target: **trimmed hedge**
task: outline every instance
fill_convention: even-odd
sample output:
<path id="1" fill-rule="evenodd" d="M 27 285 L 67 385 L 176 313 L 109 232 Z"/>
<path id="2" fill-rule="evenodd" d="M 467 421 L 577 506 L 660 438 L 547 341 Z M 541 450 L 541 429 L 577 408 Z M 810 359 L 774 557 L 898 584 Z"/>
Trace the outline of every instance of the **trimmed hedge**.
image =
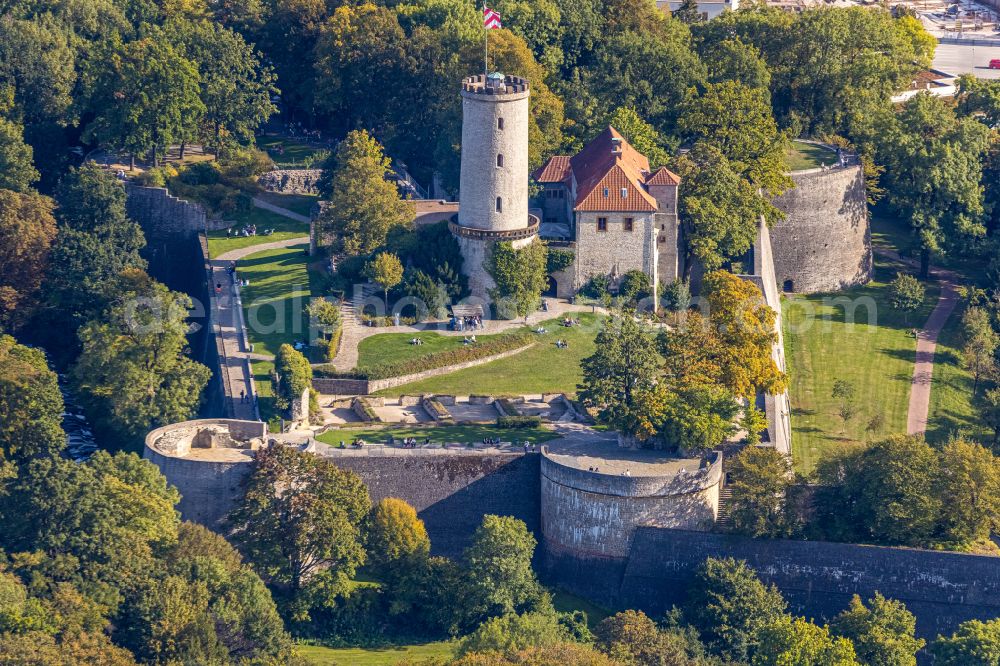
<path id="1" fill-rule="evenodd" d="M 340 372 L 329 366 L 318 366 L 313 369 L 314 376 L 324 378 L 343 378 L 375 380 L 401 376 L 476 360 L 530 345 L 536 340 L 530 331 L 518 331 L 487 337 L 474 344 L 434 353 L 421 357 L 393 363 L 376 364 L 364 367 L 348 372 Z"/>
<path id="2" fill-rule="evenodd" d="M 541 417 L 536 415 L 530 416 L 499 416 L 496 422 L 497 428 L 508 429 L 517 429 L 536 428 L 540 426 L 542 421 Z"/>

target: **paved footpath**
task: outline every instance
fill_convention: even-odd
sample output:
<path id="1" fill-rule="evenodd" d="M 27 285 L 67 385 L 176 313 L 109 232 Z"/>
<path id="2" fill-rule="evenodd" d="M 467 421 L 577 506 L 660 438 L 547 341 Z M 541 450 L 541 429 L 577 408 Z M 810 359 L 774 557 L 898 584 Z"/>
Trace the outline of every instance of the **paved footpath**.
<path id="1" fill-rule="evenodd" d="M 939 335 L 958 303 L 958 284 L 961 278 L 955 272 L 931 266 L 929 272 L 939 280 L 940 292 L 937 304 L 923 327 L 918 331 L 915 363 L 912 380 L 907 419 L 907 434 L 925 434 L 928 423 L 936 344 Z M 902 257 L 893 251 L 877 249 L 876 253 L 912 267 L 919 267 L 918 261 Z"/>
<path id="2" fill-rule="evenodd" d="M 254 197 L 252 202 L 255 207 L 263 209 L 296 221 L 308 224 L 311 222 L 310 218 L 285 208 L 277 206 L 259 198 Z M 308 238 L 305 240 L 308 242 Z"/>
<path id="3" fill-rule="evenodd" d="M 220 363 L 226 404 L 226 413 L 237 419 L 257 420 L 257 412 L 251 402 L 241 402 L 240 393 L 249 396 L 253 394 L 248 360 L 274 360 L 269 356 L 250 353 L 245 343 L 243 315 L 238 286 L 234 284 L 226 269 L 229 264 L 249 255 L 264 251 L 283 248 L 309 242 L 307 237 L 300 237 L 236 249 L 222 254 L 211 261 L 212 273 L 212 283 L 210 289 L 212 296 L 213 319 L 216 324 L 216 335 L 222 338 Z"/>

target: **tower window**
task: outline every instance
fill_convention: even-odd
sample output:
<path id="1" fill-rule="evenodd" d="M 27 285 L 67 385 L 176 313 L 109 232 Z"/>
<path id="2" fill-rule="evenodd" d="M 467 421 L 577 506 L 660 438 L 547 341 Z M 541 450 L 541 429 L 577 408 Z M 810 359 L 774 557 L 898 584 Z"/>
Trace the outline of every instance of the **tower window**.
<path id="1" fill-rule="evenodd" d="M 628 232 L 632 232 L 634 229 L 634 219 L 630 217 L 626 217 L 624 220 L 624 231 Z"/>
<path id="2" fill-rule="evenodd" d="M 498 154 L 496 160 L 496 165 L 498 168 L 504 166 L 504 158 L 502 154 Z"/>
<path id="3" fill-rule="evenodd" d="M 503 130 L 504 128 L 504 118 L 502 117 L 498 117 L 497 120 L 497 129 L 499 130 Z"/>
<path id="4" fill-rule="evenodd" d="M 495 209 L 497 213 L 502 213 L 502 199 L 501 197 L 497 197 L 495 203 Z"/>
<path id="5" fill-rule="evenodd" d="M 607 217 L 597 217 L 597 230 L 600 232 L 607 232 Z"/>

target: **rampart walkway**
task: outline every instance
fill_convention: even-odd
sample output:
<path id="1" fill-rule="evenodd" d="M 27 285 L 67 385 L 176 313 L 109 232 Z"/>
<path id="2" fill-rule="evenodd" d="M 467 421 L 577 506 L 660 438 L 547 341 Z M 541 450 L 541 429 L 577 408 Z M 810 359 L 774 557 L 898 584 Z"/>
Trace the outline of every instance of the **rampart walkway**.
<path id="1" fill-rule="evenodd" d="M 245 402 L 240 400 L 240 395 L 255 396 L 250 360 L 270 359 L 257 354 L 251 354 L 246 336 L 239 290 L 226 269 L 229 264 L 251 254 L 308 242 L 308 237 L 299 237 L 232 250 L 211 260 L 212 282 L 209 286 L 212 297 L 213 319 L 216 323 L 216 333 L 219 342 L 221 377 L 224 394 L 225 413 L 233 418 L 245 420 L 257 420 L 259 416 L 255 403 L 249 400 Z"/>

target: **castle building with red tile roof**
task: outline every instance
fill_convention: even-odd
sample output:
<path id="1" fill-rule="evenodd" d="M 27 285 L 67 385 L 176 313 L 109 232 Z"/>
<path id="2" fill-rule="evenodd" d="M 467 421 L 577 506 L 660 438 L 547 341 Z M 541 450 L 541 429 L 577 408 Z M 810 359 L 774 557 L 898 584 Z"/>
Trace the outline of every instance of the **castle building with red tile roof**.
<path id="1" fill-rule="evenodd" d="M 671 281 L 679 276 L 678 249 L 677 192 L 680 178 L 664 167 L 652 171 L 646 157 L 636 150 L 617 130 L 609 126 L 574 156 L 554 156 L 532 174 L 534 179 L 542 188 L 543 236 L 573 243 L 576 257 L 572 267 L 556 278 L 558 296 L 573 294 L 595 276 L 610 276 L 616 283 L 629 271 L 639 270 L 648 275 L 654 287 L 662 281 Z"/>

